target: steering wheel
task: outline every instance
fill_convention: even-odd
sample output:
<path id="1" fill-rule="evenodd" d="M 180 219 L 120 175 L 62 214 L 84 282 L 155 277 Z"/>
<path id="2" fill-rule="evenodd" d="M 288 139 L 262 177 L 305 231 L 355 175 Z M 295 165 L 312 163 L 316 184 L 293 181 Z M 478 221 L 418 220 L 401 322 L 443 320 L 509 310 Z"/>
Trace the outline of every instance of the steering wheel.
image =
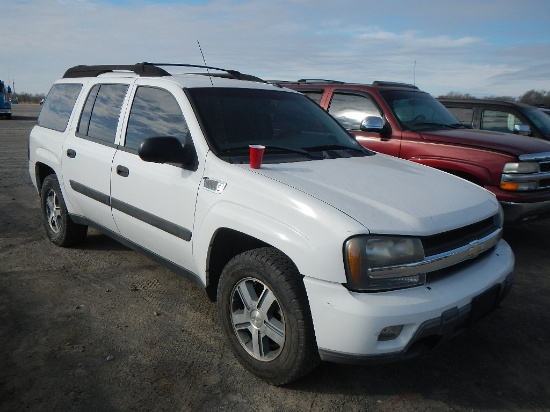
<path id="1" fill-rule="evenodd" d="M 420 114 L 420 115 L 415 116 L 412 120 L 413 123 L 417 123 L 422 122 L 426 120 L 426 117 L 424 115 Z"/>

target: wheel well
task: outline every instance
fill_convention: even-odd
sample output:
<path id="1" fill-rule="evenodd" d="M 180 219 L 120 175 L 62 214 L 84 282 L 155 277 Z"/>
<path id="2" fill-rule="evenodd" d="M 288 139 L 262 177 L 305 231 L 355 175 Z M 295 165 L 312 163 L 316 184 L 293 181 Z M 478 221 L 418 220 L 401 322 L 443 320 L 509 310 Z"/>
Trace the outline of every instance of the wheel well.
<path id="1" fill-rule="evenodd" d="M 42 163 L 38 163 L 35 165 L 35 169 L 37 188 L 39 192 L 40 192 L 43 182 L 46 177 L 51 174 L 55 174 L 55 171 L 50 167 Z"/>
<path id="2" fill-rule="evenodd" d="M 270 245 L 260 240 L 240 232 L 231 229 L 223 228 L 216 232 L 210 244 L 207 260 L 207 285 L 205 289 L 207 294 L 211 301 L 216 301 L 217 289 L 218 282 L 223 269 L 230 260 L 235 256 L 248 250 L 269 246 Z"/>

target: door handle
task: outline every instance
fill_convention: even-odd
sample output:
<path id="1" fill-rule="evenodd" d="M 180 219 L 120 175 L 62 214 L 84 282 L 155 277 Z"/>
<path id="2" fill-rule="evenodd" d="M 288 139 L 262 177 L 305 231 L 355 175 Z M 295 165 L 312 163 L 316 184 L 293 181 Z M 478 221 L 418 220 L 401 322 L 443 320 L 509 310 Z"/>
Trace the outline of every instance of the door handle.
<path id="1" fill-rule="evenodd" d="M 129 175 L 129 169 L 123 166 L 119 165 L 116 168 L 116 170 L 117 174 L 123 177 L 128 177 Z"/>
<path id="2" fill-rule="evenodd" d="M 76 156 L 76 151 L 72 149 L 68 149 L 66 152 L 67 156 L 70 158 L 75 158 Z"/>

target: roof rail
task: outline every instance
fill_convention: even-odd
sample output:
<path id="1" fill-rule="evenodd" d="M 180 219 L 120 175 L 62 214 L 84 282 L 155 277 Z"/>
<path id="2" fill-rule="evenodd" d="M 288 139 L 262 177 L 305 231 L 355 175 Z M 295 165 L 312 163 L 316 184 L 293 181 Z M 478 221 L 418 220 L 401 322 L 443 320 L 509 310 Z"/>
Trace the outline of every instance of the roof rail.
<path id="1" fill-rule="evenodd" d="M 333 80 L 325 79 L 317 79 L 313 78 L 311 79 L 300 79 L 296 82 L 299 83 L 329 83 L 344 84 L 344 82 L 342 81 Z"/>
<path id="2" fill-rule="evenodd" d="M 401 87 L 414 89 L 418 89 L 418 87 L 412 84 L 398 82 L 384 81 L 375 81 L 371 84 L 374 86 L 391 87 Z"/>
<path id="3" fill-rule="evenodd" d="M 94 77 L 98 76 L 105 73 L 119 71 L 129 71 L 141 76 L 149 76 L 153 77 L 170 76 L 170 73 L 150 63 L 145 62 L 141 63 L 138 63 L 134 65 L 79 65 L 68 69 L 62 78 Z"/>
<path id="4" fill-rule="evenodd" d="M 152 77 L 171 76 L 171 74 L 158 66 L 200 68 L 225 72 L 227 74 L 194 73 L 208 75 L 215 77 L 226 77 L 241 80 L 247 80 L 261 82 L 265 81 L 255 76 L 245 74 L 235 70 L 231 70 L 208 66 L 188 64 L 158 63 L 141 62 L 134 65 L 81 65 L 70 68 L 65 72 L 63 78 L 96 77 L 105 73 L 119 71 L 129 71 L 141 76 Z"/>

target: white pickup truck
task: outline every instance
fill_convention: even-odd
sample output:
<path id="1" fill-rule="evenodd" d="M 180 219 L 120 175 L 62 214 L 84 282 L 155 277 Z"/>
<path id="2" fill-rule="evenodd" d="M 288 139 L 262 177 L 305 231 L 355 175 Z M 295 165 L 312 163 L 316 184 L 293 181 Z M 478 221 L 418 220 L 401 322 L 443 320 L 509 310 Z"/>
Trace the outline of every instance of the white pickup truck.
<path id="1" fill-rule="evenodd" d="M 235 355 L 245 368 L 272 384 L 286 384 L 312 371 L 321 360 L 353 363 L 389 361 L 411 357 L 458 333 L 498 306 L 513 282 L 514 255 L 502 237 L 502 211 L 494 195 L 473 184 L 437 170 L 364 149 L 323 109 L 298 92 L 270 85 L 235 71 L 220 72 L 209 67 L 208 75 L 168 73 L 183 68 L 142 63 L 125 66 L 75 66 L 51 87 L 29 141 L 29 173 L 40 196 L 46 233 L 52 242 L 62 247 L 83 242 L 89 225 L 198 282 L 218 305 L 221 326 Z M 266 146 L 260 169 L 249 166 L 249 144 Z"/>

